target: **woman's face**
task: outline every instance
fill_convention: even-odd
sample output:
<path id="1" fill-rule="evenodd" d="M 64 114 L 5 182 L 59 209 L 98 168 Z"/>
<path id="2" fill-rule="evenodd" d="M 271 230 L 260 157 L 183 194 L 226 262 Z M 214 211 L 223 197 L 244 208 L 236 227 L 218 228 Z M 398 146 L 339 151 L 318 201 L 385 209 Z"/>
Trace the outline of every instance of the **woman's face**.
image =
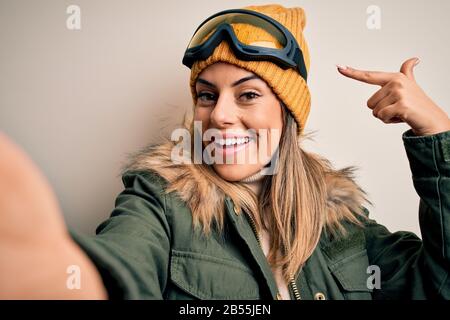
<path id="1" fill-rule="evenodd" d="M 212 165 L 217 173 L 226 180 L 231 181 L 241 180 L 257 172 L 269 162 L 278 145 L 283 125 L 283 114 L 280 102 L 269 87 L 266 82 L 251 72 L 233 65 L 220 62 L 209 66 L 200 74 L 196 82 L 197 102 L 194 115 L 194 121 L 201 121 L 203 133 L 207 130 L 213 133 L 214 138 L 208 138 L 203 143 L 204 148 L 209 145 L 215 150 L 210 154 L 223 161 L 214 161 Z"/>

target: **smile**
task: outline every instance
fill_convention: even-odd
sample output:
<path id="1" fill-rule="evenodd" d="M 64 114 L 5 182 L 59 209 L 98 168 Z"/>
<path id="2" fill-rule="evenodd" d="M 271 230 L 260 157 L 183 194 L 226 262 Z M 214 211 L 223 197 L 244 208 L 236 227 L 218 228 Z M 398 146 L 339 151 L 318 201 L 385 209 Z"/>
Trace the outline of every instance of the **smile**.
<path id="1" fill-rule="evenodd" d="M 244 137 L 240 138 L 236 138 L 218 139 L 218 142 L 217 140 L 216 145 L 222 146 L 239 145 L 244 144 L 249 142 L 250 138 L 248 137 Z"/>
<path id="2" fill-rule="evenodd" d="M 216 151 L 218 154 L 227 155 L 231 155 L 245 149 L 253 139 L 250 137 L 246 136 L 242 136 L 240 137 L 233 137 L 221 138 L 217 139 L 214 143 Z"/>

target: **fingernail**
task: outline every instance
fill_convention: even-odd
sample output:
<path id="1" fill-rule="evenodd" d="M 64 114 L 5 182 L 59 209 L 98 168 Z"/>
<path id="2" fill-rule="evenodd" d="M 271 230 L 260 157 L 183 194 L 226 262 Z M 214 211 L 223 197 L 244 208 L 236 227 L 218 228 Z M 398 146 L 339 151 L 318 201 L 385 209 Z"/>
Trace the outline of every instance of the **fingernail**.
<path id="1" fill-rule="evenodd" d="M 347 69 L 347 66 L 345 66 L 337 64 L 336 66 L 338 69 L 345 70 Z"/>
<path id="2" fill-rule="evenodd" d="M 414 65 L 417 66 L 421 61 L 418 57 Z"/>

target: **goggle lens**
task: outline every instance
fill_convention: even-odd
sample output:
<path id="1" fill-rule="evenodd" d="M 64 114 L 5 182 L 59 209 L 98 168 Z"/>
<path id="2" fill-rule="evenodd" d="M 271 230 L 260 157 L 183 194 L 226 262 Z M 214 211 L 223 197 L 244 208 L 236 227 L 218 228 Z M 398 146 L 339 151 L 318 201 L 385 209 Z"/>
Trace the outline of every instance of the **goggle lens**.
<path id="1" fill-rule="evenodd" d="M 202 25 L 196 32 L 188 45 L 188 49 L 196 47 L 204 43 L 216 31 L 218 27 L 224 24 L 228 24 L 231 25 L 237 38 L 242 44 L 262 47 L 266 48 L 283 49 L 287 44 L 287 39 L 281 30 L 269 22 L 257 16 L 243 13 L 229 13 L 212 18 Z M 257 38 L 253 37 L 249 32 L 236 32 L 241 24 L 249 25 L 258 29 L 258 33 L 260 36 Z M 261 31 L 263 31 L 263 38 L 261 35 Z"/>

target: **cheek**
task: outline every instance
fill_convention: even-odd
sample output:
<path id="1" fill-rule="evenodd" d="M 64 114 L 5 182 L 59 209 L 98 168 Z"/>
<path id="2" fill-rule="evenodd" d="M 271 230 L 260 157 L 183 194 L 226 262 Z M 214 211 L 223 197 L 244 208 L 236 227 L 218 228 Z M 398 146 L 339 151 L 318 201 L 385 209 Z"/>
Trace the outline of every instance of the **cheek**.
<path id="1" fill-rule="evenodd" d="M 246 114 L 242 119 L 247 128 L 254 129 L 260 136 L 257 147 L 263 149 L 259 151 L 268 156 L 272 156 L 278 147 L 283 127 L 283 115 L 281 107 L 278 101 L 270 101 L 272 102 L 259 107 L 259 111 L 254 111 L 250 114 Z"/>
<path id="2" fill-rule="evenodd" d="M 208 127 L 210 119 L 211 109 L 209 108 L 205 108 L 195 107 L 194 112 L 194 121 L 201 121 L 202 123 L 203 132 Z"/>
<path id="3" fill-rule="evenodd" d="M 282 129 L 283 125 L 283 117 L 281 107 L 278 103 L 269 103 L 259 107 L 258 110 L 253 110 L 247 114 L 243 114 L 242 120 L 248 128 L 251 128 L 256 130 L 263 129 Z"/>
<path id="4" fill-rule="evenodd" d="M 256 113 L 255 113 L 245 117 L 242 117 L 242 121 L 245 125 L 246 127 L 250 129 L 254 129 L 257 131 L 261 129 L 269 129 L 275 127 L 277 127 L 274 118 L 270 118 L 265 115 Z"/>

